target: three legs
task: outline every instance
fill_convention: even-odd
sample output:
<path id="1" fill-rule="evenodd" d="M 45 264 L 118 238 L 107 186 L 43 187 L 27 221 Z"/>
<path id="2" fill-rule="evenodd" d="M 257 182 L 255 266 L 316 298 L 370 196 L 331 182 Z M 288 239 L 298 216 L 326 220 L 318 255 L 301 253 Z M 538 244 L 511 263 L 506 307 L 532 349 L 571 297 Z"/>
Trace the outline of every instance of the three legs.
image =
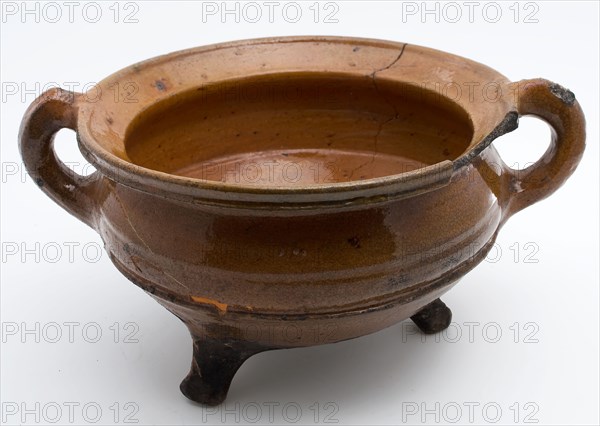
<path id="1" fill-rule="evenodd" d="M 252 343 L 232 340 L 226 341 L 219 341 L 204 337 L 193 336 L 193 357 L 190 372 L 180 385 L 181 392 L 188 398 L 202 404 L 212 406 L 222 403 L 225 399 L 231 383 L 235 374 L 242 364 L 251 356 L 269 349 Z M 452 315 L 451 311 L 440 299 L 436 299 L 411 317 L 412 321 L 418 326 L 423 333 L 430 334 L 439 332 L 447 328 L 451 321 Z"/>
<path id="2" fill-rule="evenodd" d="M 247 342 L 231 341 L 220 342 L 213 339 L 194 337 L 193 346 L 193 357 L 190 372 L 180 385 L 181 392 L 189 399 L 202 404 L 212 406 L 222 403 L 226 397 L 232 380 L 239 367 L 251 356 L 267 349 Z"/>
<path id="3" fill-rule="evenodd" d="M 433 334 L 444 330 L 450 325 L 452 317 L 452 311 L 439 299 L 437 299 L 424 307 L 418 312 L 411 317 L 411 319 L 419 328 L 424 334 Z"/>

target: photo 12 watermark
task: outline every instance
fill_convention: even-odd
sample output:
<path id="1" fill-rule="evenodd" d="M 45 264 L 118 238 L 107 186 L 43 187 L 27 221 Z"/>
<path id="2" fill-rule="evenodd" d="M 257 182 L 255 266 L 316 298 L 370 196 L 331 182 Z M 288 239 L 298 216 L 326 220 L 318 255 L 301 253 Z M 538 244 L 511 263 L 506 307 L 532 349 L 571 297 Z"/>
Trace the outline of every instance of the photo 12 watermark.
<path id="1" fill-rule="evenodd" d="M 212 1 L 202 1 L 201 6 L 201 19 L 202 23 L 218 22 L 223 23 L 239 23 L 262 24 L 285 23 L 294 24 L 301 23 L 334 24 L 339 23 L 340 3 L 331 1 L 293 1 L 289 2 L 269 1 L 258 2 L 254 1 L 241 2 L 237 1 L 218 2 Z"/>
<path id="2" fill-rule="evenodd" d="M 140 422 L 139 417 L 140 407 L 138 403 L 129 401 L 125 402 L 114 402 L 80 401 L 73 400 L 69 401 L 1 401 L 1 416 L 2 424 L 57 424 L 61 425 L 70 424 L 80 425 L 87 424 L 136 424 Z"/>
<path id="3" fill-rule="evenodd" d="M 404 321 L 401 328 L 402 342 L 408 342 L 417 341 L 421 343 L 469 343 L 467 344 L 480 343 L 495 344 L 503 342 L 509 342 L 517 344 L 536 344 L 540 342 L 539 338 L 540 326 L 537 322 L 532 321 L 524 322 L 515 322 L 507 324 L 491 321 L 482 323 L 478 321 L 451 322 L 448 327 L 439 333 L 431 334 L 427 334 L 420 332 L 418 328 L 410 321 Z"/>
<path id="4" fill-rule="evenodd" d="M 227 401 L 217 407 L 201 407 L 201 424 L 237 424 L 241 423 L 262 424 L 335 424 L 339 423 L 339 404 L 329 401 L 318 401 L 307 403 L 303 403 L 292 401 L 280 401 L 248 402 L 244 403 Z"/>
<path id="5" fill-rule="evenodd" d="M 403 401 L 400 407 L 402 424 L 430 423 L 473 424 L 502 424 L 539 423 L 539 417 L 540 407 L 538 403 L 529 401 L 521 402 L 504 403 L 493 401 L 482 402 L 470 401 L 425 402 Z"/>
<path id="6" fill-rule="evenodd" d="M 0 6 L 3 24 L 11 23 L 32 24 L 47 23 L 51 24 L 66 23 L 85 23 L 94 24 L 102 22 L 110 22 L 120 24 L 135 24 L 139 23 L 140 2 L 128 1 L 53 1 L 2 1 Z"/>
<path id="7" fill-rule="evenodd" d="M 95 264 L 108 257 L 105 245 L 97 241 L 2 241 L 0 248 L 2 264 L 16 263 L 29 264 L 70 264 L 82 262 Z M 533 241 L 516 241 L 509 244 L 493 243 L 483 260 L 488 263 L 511 262 L 521 264 L 538 264 L 542 261 L 540 244 Z M 302 259 L 328 261 L 330 254 L 310 251 L 301 245 L 272 244 L 265 247 L 264 253 L 268 253 L 270 259 L 282 261 L 298 260 Z M 448 254 L 446 245 L 437 245 L 432 247 L 404 249 L 399 247 L 395 256 L 397 261 L 419 259 L 423 262 L 431 262 Z M 208 249 L 197 252 L 198 258 L 214 257 L 215 255 L 224 256 L 233 261 L 246 259 L 249 254 L 245 248 L 238 245 L 223 245 L 216 249 Z M 117 244 L 108 248 L 111 254 L 135 263 L 140 254 L 138 249 L 129 244 L 121 245 Z M 476 242 L 453 254 L 456 259 L 466 259 L 478 257 L 482 245 Z M 340 247 L 366 248 L 366 242 L 355 236 L 340 240 Z"/>
<path id="8" fill-rule="evenodd" d="M 417 22 L 424 23 L 484 23 L 495 24 L 501 22 L 511 22 L 521 24 L 539 24 L 540 6 L 537 2 L 506 1 L 492 2 L 466 1 L 462 2 L 448 1 L 422 1 L 418 2 L 412 1 L 401 1 L 401 23 Z"/>
<path id="9" fill-rule="evenodd" d="M 46 82 L 2 81 L 0 90 L 2 103 L 21 103 L 28 104 L 32 102 L 41 95 L 43 99 L 52 97 L 52 89 L 60 88 L 64 90 L 65 95 L 73 99 L 77 98 L 79 102 L 94 103 L 104 100 L 116 103 L 138 103 L 138 97 L 137 96 L 140 89 L 139 84 L 133 81 L 116 82 L 106 86 L 101 86 L 96 82 L 75 82 L 69 81 L 59 82 Z"/>
<path id="10" fill-rule="evenodd" d="M 86 322 L 76 321 L 68 321 L 58 322 L 54 321 L 44 322 L 25 322 L 3 321 L 1 325 L 1 340 L 3 344 L 18 343 L 22 344 L 45 343 L 57 344 L 66 343 L 70 344 L 83 342 L 94 344 L 107 341 L 117 344 L 125 343 L 126 344 L 139 343 L 140 329 L 139 324 L 135 322 L 114 322 L 109 324 L 93 321 Z"/>

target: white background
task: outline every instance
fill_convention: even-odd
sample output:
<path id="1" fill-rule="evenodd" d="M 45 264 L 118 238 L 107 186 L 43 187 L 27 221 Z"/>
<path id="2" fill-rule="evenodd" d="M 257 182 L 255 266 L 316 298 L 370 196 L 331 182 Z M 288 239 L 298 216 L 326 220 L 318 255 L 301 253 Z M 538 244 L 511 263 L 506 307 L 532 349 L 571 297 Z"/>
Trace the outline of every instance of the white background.
<path id="1" fill-rule="evenodd" d="M 560 2 L 498 3 L 503 16 L 494 24 L 495 8 L 482 12 L 486 3 L 480 1 L 470 22 L 465 3 L 459 1 L 463 17 L 454 24 L 455 11 L 439 3 L 441 17 L 403 14 L 403 2 L 337 2 L 336 23 L 324 23 L 325 4 L 316 24 L 311 2 L 301 2 L 302 18 L 295 23 L 278 8 L 271 23 L 263 2 L 263 17 L 257 24 L 244 21 L 249 16 L 203 16 L 201 3 L 151 1 L 117 5 L 121 13 L 115 21 L 113 2 L 101 3 L 102 18 L 94 24 L 94 10 L 79 2 L 70 23 L 66 4 L 58 1 L 63 17 L 54 24 L 56 11 L 39 5 L 40 17 L 22 14 L 22 2 L 3 2 L 18 6 L 17 14 L 3 14 L 1 41 L 2 82 L 1 151 L 2 158 L 1 395 L 4 423 L 88 423 L 102 410 L 98 424 L 123 423 L 127 414 L 140 424 L 290 423 L 307 424 L 337 420 L 340 424 L 491 423 L 508 424 L 536 421 L 542 424 L 598 424 L 598 191 L 598 4 L 594 2 Z M 246 362 L 235 377 L 225 406 L 209 410 L 193 404 L 180 394 L 178 385 L 189 369 L 191 340 L 183 324 L 116 271 L 105 253 L 97 253 L 101 238 L 48 199 L 23 173 L 17 148 L 17 132 L 24 110 L 46 84 L 70 85 L 79 90 L 134 62 L 172 51 L 217 42 L 256 37 L 303 34 L 342 35 L 387 39 L 437 48 L 485 63 L 512 79 L 544 77 L 572 89 L 587 116 L 588 148 L 576 173 L 556 194 L 516 215 L 504 226 L 492 254 L 443 298 L 454 314 L 452 327 L 442 335 L 421 338 L 409 321 L 366 337 L 332 345 L 259 354 Z M 549 131 L 543 122 L 522 118 L 520 129 L 493 142 L 509 164 L 524 164 L 538 158 L 548 145 Z M 80 161 L 73 134 L 59 133 L 59 148 L 64 160 Z M 123 22 L 132 10 L 137 23 Z M 98 342 L 91 343 L 98 329 L 103 333 Z M 74 323 L 72 340 L 67 323 Z M 62 335 L 55 344 L 57 327 Z M 72 419 L 67 406 L 73 404 Z"/>

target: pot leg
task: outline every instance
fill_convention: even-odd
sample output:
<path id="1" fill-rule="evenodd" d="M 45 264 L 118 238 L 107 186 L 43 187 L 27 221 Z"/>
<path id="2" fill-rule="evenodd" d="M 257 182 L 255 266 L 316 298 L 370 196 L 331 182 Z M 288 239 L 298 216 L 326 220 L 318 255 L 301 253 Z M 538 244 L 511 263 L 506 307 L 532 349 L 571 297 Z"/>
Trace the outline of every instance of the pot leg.
<path id="1" fill-rule="evenodd" d="M 419 328 L 424 334 L 431 334 L 439 332 L 445 329 L 451 324 L 452 312 L 440 299 L 436 299 L 411 317 L 411 319 Z"/>
<path id="2" fill-rule="evenodd" d="M 211 339 L 193 336 L 193 357 L 190 371 L 180 385 L 181 392 L 189 399 L 205 405 L 214 406 L 224 402 L 232 380 L 237 370 L 249 357 L 267 349 L 246 342 L 234 341 L 221 342 Z"/>

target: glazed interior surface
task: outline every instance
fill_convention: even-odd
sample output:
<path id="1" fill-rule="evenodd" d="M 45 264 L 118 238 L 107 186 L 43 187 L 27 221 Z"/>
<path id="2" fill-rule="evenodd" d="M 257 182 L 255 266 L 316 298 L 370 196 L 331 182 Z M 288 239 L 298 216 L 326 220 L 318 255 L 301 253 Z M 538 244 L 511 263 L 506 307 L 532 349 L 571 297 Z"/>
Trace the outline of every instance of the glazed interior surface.
<path id="1" fill-rule="evenodd" d="M 257 77 L 201 86 L 195 90 L 175 95 L 154 105 L 137 116 L 128 129 L 125 144 L 129 160 L 143 167 L 180 176 L 245 185 L 279 186 L 298 186 L 356 181 L 405 173 L 421 167 L 456 158 L 468 148 L 473 134 L 472 126 L 467 113 L 455 104 L 438 95 L 419 88 L 388 80 L 330 74 L 295 73 Z"/>

